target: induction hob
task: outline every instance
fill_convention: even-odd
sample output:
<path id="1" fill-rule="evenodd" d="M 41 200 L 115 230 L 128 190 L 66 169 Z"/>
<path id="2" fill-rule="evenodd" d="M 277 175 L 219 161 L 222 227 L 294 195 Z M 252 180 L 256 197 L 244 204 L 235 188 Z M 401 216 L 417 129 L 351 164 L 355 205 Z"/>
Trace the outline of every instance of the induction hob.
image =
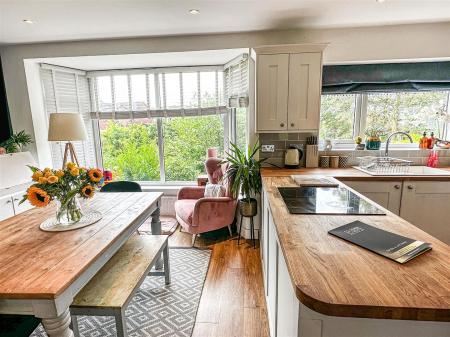
<path id="1" fill-rule="evenodd" d="M 341 186 L 337 187 L 277 187 L 288 209 L 291 214 L 319 214 L 368 215 L 386 215 L 383 211 L 371 203 L 370 203 L 344 187 Z"/>

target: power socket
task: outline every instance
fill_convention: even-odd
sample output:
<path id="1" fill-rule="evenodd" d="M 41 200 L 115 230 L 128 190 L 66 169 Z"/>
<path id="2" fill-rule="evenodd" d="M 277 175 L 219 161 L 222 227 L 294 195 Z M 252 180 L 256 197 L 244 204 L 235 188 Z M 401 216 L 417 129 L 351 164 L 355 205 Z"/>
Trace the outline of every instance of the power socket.
<path id="1" fill-rule="evenodd" d="M 274 152 L 275 150 L 275 146 L 273 145 L 262 145 L 261 148 L 261 152 Z"/>

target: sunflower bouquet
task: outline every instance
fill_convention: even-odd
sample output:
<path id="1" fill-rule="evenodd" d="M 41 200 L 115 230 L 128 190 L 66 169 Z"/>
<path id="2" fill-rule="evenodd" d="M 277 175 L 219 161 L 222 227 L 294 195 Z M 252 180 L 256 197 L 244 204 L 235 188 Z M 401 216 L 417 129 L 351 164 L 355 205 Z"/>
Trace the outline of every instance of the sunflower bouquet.
<path id="1" fill-rule="evenodd" d="M 29 187 L 21 202 L 28 200 L 33 206 L 40 207 L 46 207 L 51 201 L 55 200 L 57 204 L 57 208 L 56 219 L 59 224 L 69 224 L 78 222 L 83 216 L 78 197 L 86 199 L 92 198 L 103 176 L 102 171 L 96 168 L 89 169 L 77 166 L 76 164 L 69 162 L 62 170 L 54 170 L 47 168 L 41 170 L 37 167 L 29 166 L 32 172 L 32 179 L 35 183 Z"/>

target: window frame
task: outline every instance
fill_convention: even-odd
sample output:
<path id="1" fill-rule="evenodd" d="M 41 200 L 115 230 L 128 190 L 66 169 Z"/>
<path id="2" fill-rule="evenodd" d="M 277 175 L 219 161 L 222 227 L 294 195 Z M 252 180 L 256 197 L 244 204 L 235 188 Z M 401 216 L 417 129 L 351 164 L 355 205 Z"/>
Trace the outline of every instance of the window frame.
<path id="1" fill-rule="evenodd" d="M 354 93 L 356 102 L 354 111 L 353 128 L 352 135 L 353 133 L 353 139 L 332 139 L 335 148 L 345 150 L 354 148 L 354 139 L 360 135 L 364 135 L 367 125 L 367 116 L 368 96 L 371 93 Z M 447 96 L 445 104 L 446 105 L 447 121 L 446 134 L 444 138 L 447 139 L 450 135 L 450 90 L 441 90 L 447 92 Z M 390 148 L 405 149 L 413 149 L 418 148 L 416 144 L 404 143 L 406 144 L 392 144 Z M 382 147 L 385 147 L 385 142 L 382 142 Z"/>

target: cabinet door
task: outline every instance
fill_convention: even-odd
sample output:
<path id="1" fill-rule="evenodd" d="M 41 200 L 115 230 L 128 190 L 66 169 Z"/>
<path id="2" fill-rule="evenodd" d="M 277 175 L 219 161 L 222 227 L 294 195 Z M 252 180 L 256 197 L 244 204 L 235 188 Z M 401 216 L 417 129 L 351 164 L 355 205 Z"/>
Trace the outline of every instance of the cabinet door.
<path id="1" fill-rule="evenodd" d="M 256 108 L 257 114 L 257 127 L 258 131 L 283 131 L 287 130 L 288 72 L 289 54 L 277 54 L 275 55 L 259 55 L 257 59 L 257 104 Z"/>
<path id="2" fill-rule="evenodd" d="M 277 337 L 290 336 L 294 337 L 298 335 L 299 303 L 299 302 L 296 296 L 290 277 L 284 257 L 281 250 L 278 255 L 278 260 L 277 303 Z"/>
<path id="3" fill-rule="evenodd" d="M 268 316 L 269 324 L 270 336 L 276 337 L 277 315 L 277 286 L 278 264 L 278 245 L 276 237 L 276 233 L 273 222 L 272 216 L 269 211 L 269 224 L 268 239 L 269 243 L 268 248 L 268 267 L 267 274 L 268 272 L 267 287 L 268 291 L 267 302 Z"/>
<path id="4" fill-rule="evenodd" d="M 14 211 L 16 215 L 26 211 L 32 208 L 34 207 L 29 203 L 29 201 L 28 200 L 20 204 L 19 203 L 22 199 L 25 192 L 20 192 L 13 195 L 12 195 L 14 207 Z"/>
<path id="5" fill-rule="evenodd" d="M 450 194 L 450 182 L 438 181 L 404 181 L 403 188 L 402 202 L 400 216 L 426 232 L 449 245 L 450 243 L 450 210 L 449 206 Z"/>
<path id="6" fill-rule="evenodd" d="M 321 53 L 302 53 L 300 54 L 291 54 L 289 62 L 289 87 L 288 110 L 288 130 L 318 130 L 319 126 L 320 112 L 321 84 Z"/>
<path id="7" fill-rule="evenodd" d="M 398 216 L 400 213 L 400 208 L 402 189 L 402 182 L 400 181 L 379 182 L 373 181 L 344 181 L 344 184 L 355 190 L 381 206 L 389 210 Z"/>
<path id="8" fill-rule="evenodd" d="M 9 195 L 10 196 L 5 196 L 0 198 L 0 221 L 8 218 L 14 216 L 14 209 L 12 199 L 13 198 Z"/>

